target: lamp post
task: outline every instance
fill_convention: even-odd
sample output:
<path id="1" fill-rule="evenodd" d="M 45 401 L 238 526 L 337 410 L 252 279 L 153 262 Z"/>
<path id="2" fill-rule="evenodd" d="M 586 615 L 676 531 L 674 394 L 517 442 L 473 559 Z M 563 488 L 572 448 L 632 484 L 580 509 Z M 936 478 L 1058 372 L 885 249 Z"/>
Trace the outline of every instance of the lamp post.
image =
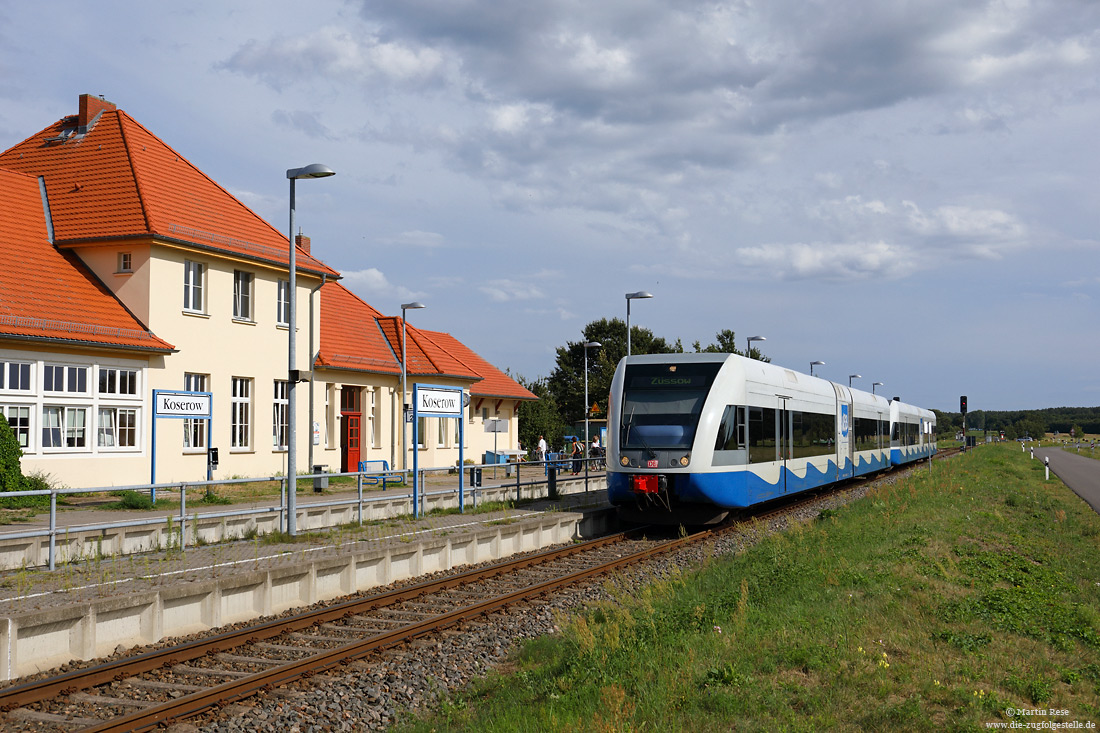
<path id="1" fill-rule="evenodd" d="M 407 373 L 405 316 L 408 309 L 421 309 L 427 306 L 417 301 L 401 305 L 402 317 L 402 336 L 401 347 L 402 379 L 401 383 L 402 389 L 402 409 L 401 422 L 402 468 L 407 470 L 408 464 L 408 458 L 406 416 L 408 405 L 406 401 L 406 385 Z"/>
<path id="2" fill-rule="evenodd" d="M 639 291 L 637 292 L 625 294 L 627 306 L 626 320 L 627 340 L 627 356 L 631 355 L 630 320 L 630 301 L 633 299 L 645 299 L 654 297 L 651 293 L 644 291 Z"/>
<path id="3" fill-rule="evenodd" d="M 852 380 L 855 378 L 862 378 L 862 375 L 858 374 L 853 374 L 849 375 L 849 387 L 851 388 L 852 384 Z"/>
<path id="4" fill-rule="evenodd" d="M 588 451 L 589 439 L 589 416 L 588 393 L 588 349 L 602 346 L 601 342 L 593 341 L 587 341 L 583 344 L 584 350 L 584 372 L 585 394 L 584 408 L 585 412 L 585 450 Z"/>
<path id="5" fill-rule="evenodd" d="M 821 366 L 825 365 L 825 362 L 819 360 L 815 360 L 810 363 L 810 376 L 814 376 L 813 371 L 814 366 Z"/>
<path id="6" fill-rule="evenodd" d="M 300 372 L 296 367 L 296 249 L 294 229 L 295 225 L 295 182 L 299 179 L 322 178 L 336 174 L 333 170 L 323 164 L 312 164 L 301 168 L 289 169 L 285 173 L 289 181 L 289 280 L 288 284 L 289 308 L 288 331 L 289 329 L 287 409 L 288 428 L 287 443 L 288 458 L 287 467 L 288 474 L 287 529 L 291 536 L 296 536 L 296 410 L 295 387 L 300 378 Z"/>
<path id="7" fill-rule="evenodd" d="M 750 354 L 751 350 L 751 343 L 755 341 L 765 341 L 767 337 L 761 336 L 752 336 L 747 339 L 746 353 L 745 354 L 746 358 L 751 358 Z"/>
<path id="8" fill-rule="evenodd" d="M 873 396 L 875 393 L 875 388 L 878 386 L 884 386 L 884 382 L 874 382 L 872 386 Z"/>

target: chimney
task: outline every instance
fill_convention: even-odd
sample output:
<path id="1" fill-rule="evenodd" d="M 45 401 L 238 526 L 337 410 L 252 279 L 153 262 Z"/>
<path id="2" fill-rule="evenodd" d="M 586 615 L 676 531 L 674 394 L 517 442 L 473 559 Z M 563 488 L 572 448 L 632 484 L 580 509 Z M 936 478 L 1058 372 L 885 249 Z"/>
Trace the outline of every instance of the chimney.
<path id="1" fill-rule="evenodd" d="M 86 130 L 97 118 L 104 111 L 108 111 L 117 109 L 116 105 L 106 100 L 101 96 L 96 96 L 88 94 L 83 94 L 79 96 L 79 108 L 78 125 L 82 130 Z"/>
<path id="2" fill-rule="evenodd" d="M 295 236 L 295 243 L 298 248 L 306 254 L 310 254 L 310 237 L 304 235 L 300 233 Z"/>

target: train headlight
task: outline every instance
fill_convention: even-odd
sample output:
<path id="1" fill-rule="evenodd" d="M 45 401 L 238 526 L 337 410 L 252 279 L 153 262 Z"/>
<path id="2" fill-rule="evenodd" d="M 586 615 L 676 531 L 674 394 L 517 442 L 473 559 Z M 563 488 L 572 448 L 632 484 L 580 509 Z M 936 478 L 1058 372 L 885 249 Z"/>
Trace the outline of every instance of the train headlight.
<path id="1" fill-rule="evenodd" d="M 620 464 L 624 467 L 630 466 L 629 465 L 629 458 L 626 456 L 622 456 L 620 459 Z"/>
<path id="2" fill-rule="evenodd" d="M 679 460 L 680 465 L 685 467 L 689 464 L 690 456 L 686 455 L 682 457 Z"/>

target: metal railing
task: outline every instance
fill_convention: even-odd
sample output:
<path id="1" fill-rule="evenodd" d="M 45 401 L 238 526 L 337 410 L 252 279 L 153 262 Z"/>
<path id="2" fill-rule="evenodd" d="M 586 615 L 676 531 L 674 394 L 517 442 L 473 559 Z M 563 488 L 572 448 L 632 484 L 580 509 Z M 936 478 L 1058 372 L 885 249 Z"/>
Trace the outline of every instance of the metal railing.
<path id="1" fill-rule="evenodd" d="M 25 497 L 49 496 L 49 527 L 11 532 L 0 532 L 0 544 L 13 540 L 48 538 L 48 569 L 56 570 L 58 537 L 74 532 L 105 532 L 110 530 L 137 527 L 166 527 L 170 536 L 179 539 L 171 544 L 172 549 L 186 550 L 189 523 L 197 531 L 197 522 L 240 517 L 257 517 L 277 515 L 278 532 L 286 532 L 288 479 L 286 475 L 235 479 L 85 488 L 72 488 L 0 493 L 2 499 Z M 524 488 L 547 486 L 545 496 L 556 499 L 556 487 L 561 460 L 499 464 L 468 464 L 461 469 L 471 480 L 463 482 L 460 496 L 457 477 L 455 487 L 414 492 L 411 471 L 393 470 L 298 474 L 296 491 L 304 491 L 300 483 L 314 480 L 315 491 L 319 481 L 352 476 L 355 480 L 355 497 L 297 503 L 298 512 L 352 507 L 357 525 L 364 522 L 364 509 L 374 503 L 408 500 L 414 517 L 426 514 L 429 505 L 441 503 L 449 497 L 456 497 L 460 510 L 464 511 L 465 498 L 469 497 L 476 508 L 483 491 L 515 488 L 515 500 L 521 501 Z M 116 494 L 122 492 L 148 493 L 151 497 L 178 494 L 179 509 L 175 516 L 169 515 L 59 527 L 57 517 L 58 499 L 69 495 Z M 244 509 L 212 510 L 188 515 L 187 493 L 191 490 L 208 490 L 218 486 L 278 482 L 280 488 L 278 502 Z M 458 473 L 457 467 L 419 469 L 418 486 L 426 486 L 425 479 L 432 475 Z M 595 466 L 600 459 L 582 459 L 583 469 L 584 491 L 589 492 L 589 481 L 602 475 L 602 471 L 589 471 L 589 465 Z M 369 495 L 364 494 L 364 485 L 381 485 L 381 490 Z M 493 485 L 485 485 L 485 477 L 499 472 L 504 478 L 491 478 Z M 400 476 L 402 492 L 393 492 L 395 476 Z"/>

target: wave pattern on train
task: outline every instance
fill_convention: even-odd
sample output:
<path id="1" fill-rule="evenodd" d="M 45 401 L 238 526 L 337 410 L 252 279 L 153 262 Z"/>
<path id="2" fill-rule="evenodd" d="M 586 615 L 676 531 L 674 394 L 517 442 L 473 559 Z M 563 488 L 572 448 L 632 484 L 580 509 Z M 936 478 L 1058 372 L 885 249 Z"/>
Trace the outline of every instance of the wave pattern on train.
<path id="1" fill-rule="evenodd" d="M 929 457 L 936 451 L 934 414 L 930 411 L 757 360 L 729 354 L 661 354 L 626 357 L 618 364 L 610 391 L 607 449 L 609 499 L 625 521 L 693 525 L 720 522 L 729 512 Z"/>

